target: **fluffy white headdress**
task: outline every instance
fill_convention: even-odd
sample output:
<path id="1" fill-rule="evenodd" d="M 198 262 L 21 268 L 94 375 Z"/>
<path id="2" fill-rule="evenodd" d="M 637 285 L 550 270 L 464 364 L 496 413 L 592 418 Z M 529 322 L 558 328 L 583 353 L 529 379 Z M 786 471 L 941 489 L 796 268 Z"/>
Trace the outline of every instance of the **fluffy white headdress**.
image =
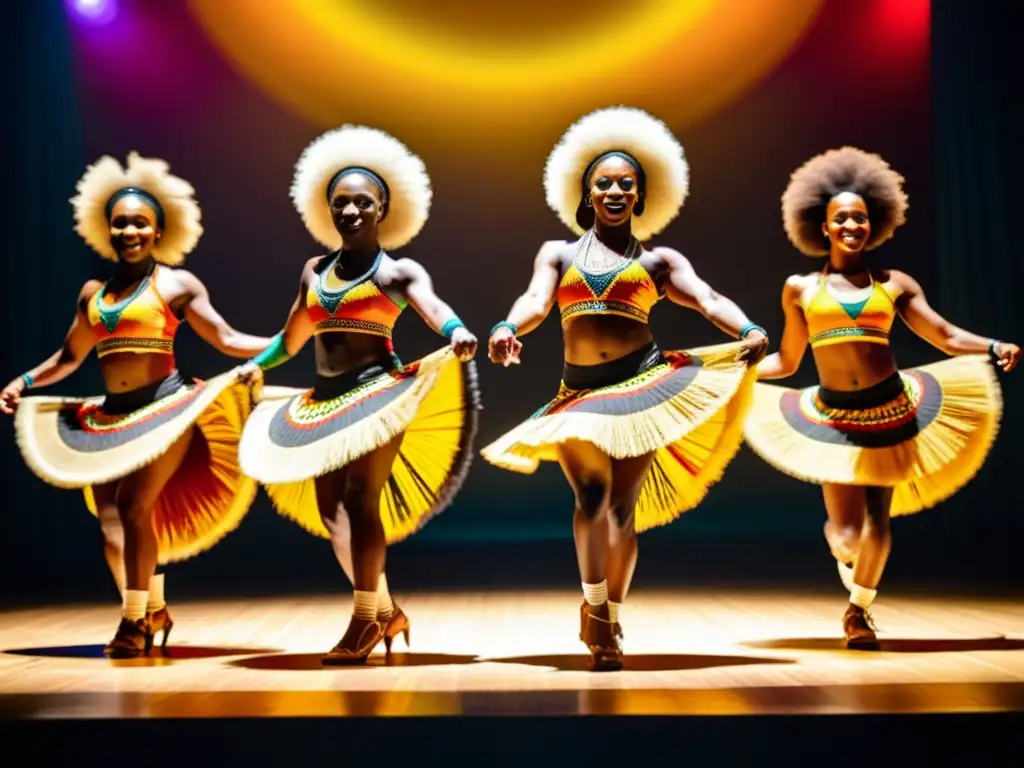
<path id="1" fill-rule="evenodd" d="M 389 188 L 386 214 L 378 228 L 380 245 L 386 249 L 397 249 L 408 243 L 420 232 L 428 217 L 432 199 L 432 187 L 424 163 L 403 144 L 385 132 L 370 127 L 347 125 L 322 134 L 306 148 L 297 162 L 290 195 L 308 230 L 316 240 L 329 249 L 341 248 L 342 239 L 334 224 L 327 195 L 329 183 L 338 172 L 349 167 L 366 168 L 381 177 Z"/>
<path id="2" fill-rule="evenodd" d="M 598 110 L 583 117 L 569 128 L 548 157 L 544 173 L 544 184 L 547 202 L 562 222 L 578 235 L 584 234 L 576 219 L 576 213 L 582 197 L 583 174 L 595 159 L 608 152 L 617 150 L 629 154 L 641 164 L 646 178 L 644 211 L 632 219 L 632 231 L 637 240 L 644 241 L 659 233 L 676 217 L 688 194 L 689 170 L 682 147 L 665 124 L 640 109 L 619 106 Z"/>
<path id="3" fill-rule="evenodd" d="M 110 240 L 110 227 L 107 215 L 107 204 L 114 194 L 125 188 L 141 189 L 157 200 L 162 210 L 164 221 L 160 241 L 154 246 L 153 256 L 156 261 L 172 266 L 181 264 L 197 244 L 203 232 L 200 209 L 194 198 L 194 188 L 186 181 L 170 174 L 168 162 L 155 158 L 144 158 L 134 151 L 128 155 L 126 168 L 111 156 L 104 156 L 88 167 L 76 187 L 77 195 L 71 199 L 76 223 L 75 230 L 91 248 L 104 258 L 114 261 L 119 260 Z"/>

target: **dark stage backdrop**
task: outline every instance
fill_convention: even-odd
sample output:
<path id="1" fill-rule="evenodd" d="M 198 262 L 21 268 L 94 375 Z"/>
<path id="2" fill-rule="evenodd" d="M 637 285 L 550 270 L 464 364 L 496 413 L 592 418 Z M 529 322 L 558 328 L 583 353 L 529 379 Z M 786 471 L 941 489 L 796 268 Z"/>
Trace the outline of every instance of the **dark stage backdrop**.
<path id="1" fill-rule="evenodd" d="M 813 12 L 783 50 L 744 86 L 693 82 L 651 60 L 641 65 L 642 97 L 629 102 L 665 117 L 685 146 L 691 169 L 691 195 L 679 218 L 656 240 L 687 253 L 702 276 L 778 336 L 781 331 L 780 293 L 786 275 L 818 266 L 793 250 L 781 228 L 779 199 L 791 171 L 814 153 L 849 143 L 881 154 L 906 176 L 911 205 L 908 223 L 878 254 L 878 260 L 916 275 L 935 306 L 952 320 L 983 333 L 1022 341 L 1024 328 L 1016 297 L 1023 279 L 1020 254 L 1008 223 L 1020 209 L 1018 122 L 1009 90 L 1009 35 L 974 2 L 837 1 L 801 4 Z M 162 157 L 196 186 L 207 232 L 187 265 L 205 281 L 220 312 L 240 329 L 270 335 L 278 330 L 293 297 L 301 263 L 317 251 L 287 197 L 294 162 L 307 143 L 329 125 L 315 121 L 317 106 L 277 96 L 244 63 L 189 11 L 213 4 L 119 2 L 120 16 L 107 26 L 82 25 L 53 0 L 5 7 L 4 50 L 11 85 L 6 101 L 3 339 L 3 381 L 35 363 L 61 343 L 81 281 L 110 271 L 72 232 L 69 199 L 84 165 L 107 153 L 122 159 L 129 150 Z M 522 121 L 489 131 L 484 96 L 474 104 L 438 98 L 437 109 L 402 115 L 399 91 L 381 82 L 380 121 L 365 100 L 335 120 L 370 122 L 392 131 L 424 156 L 435 184 L 435 209 L 422 235 L 403 252 L 428 266 L 438 289 L 482 340 L 525 286 L 540 242 L 567 234 L 544 204 L 540 176 L 546 154 L 570 120 L 609 101 L 599 82 L 569 93 L 571 112 L 555 97 L 540 105 L 499 79 L 489 97 L 496 109 L 523 98 Z M 805 555 L 829 571 L 820 532 L 824 517 L 818 489 L 775 473 L 745 447 L 702 506 L 643 539 L 722 555 L 749 545 L 780 562 Z M 4 481 L 0 569 L 6 596 L 49 584 L 107 586 L 97 526 L 76 492 L 50 489 L 29 472 L 15 448 L 11 419 L 0 421 L 0 460 Z M 404 552 L 519 546 L 526 559 L 552 541 L 571 580 L 571 496 L 556 466 L 545 466 L 533 477 L 503 472 L 478 459 L 454 504 L 418 536 L 394 550 L 391 562 L 400 569 Z M 994 455 L 973 483 L 939 509 L 895 523 L 898 559 L 935 570 L 949 557 L 962 575 L 981 567 L 969 552 L 1003 552 L 1024 530 L 1020 521 L 1024 371 L 1004 380 L 1007 413 Z M 210 553 L 173 569 L 183 584 L 215 579 L 223 590 L 284 581 L 302 588 L 337 580 L 328 545 L 276 516 L 262 493 L 243 526 Z M 484 404 L 478 448 L 524 418 L 555 392 L 561 367 L 560 327 L 553 316 L 525 340 L 524 365 L 505 371 L 477 356 Z M 724 337 L 702 317 L 665 302 L 652 319 L 661 346 L 669 348 L 718 342 Z M 176 353 L 184 372 L 205 378 L 235 364 L 205 346 L 185 327 Z M 396 343 L 405 360 L 426 353 L 441 343 L 412 311 L 397 324 Z M 894 332 L 894 350 L 907 367 L 941 357 L 900 325 Z M 312 381 L 312 352 L 308 347 L 295 361 L 268 374 L 268 383 L 298 385 Z M 350 51 L 351 65 L 333 89 L 362 88 L 381 74 Z M 52 392 L 95 393 L 101 384 L 94 359 Z M 689 111 L 690 101 L 721 86 L 730 93 Z M 432 558 L 431 570 L 452 573 L 459 560 Z M 793 386 L 815 381 L 809 355 Z M 592 52 L 593 57 L 619 55 L 615 46 Z M 304 99 L 314 99 L 316 87 L 298 88 Z M 622 40 L 622 52 L 644 40 Z"/>

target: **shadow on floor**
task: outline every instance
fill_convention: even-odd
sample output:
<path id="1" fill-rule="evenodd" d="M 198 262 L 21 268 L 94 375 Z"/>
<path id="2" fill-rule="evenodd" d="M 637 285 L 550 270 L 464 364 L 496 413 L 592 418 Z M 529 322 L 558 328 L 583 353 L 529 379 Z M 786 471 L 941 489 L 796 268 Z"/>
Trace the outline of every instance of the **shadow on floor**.
<path id="1" fill-rule="evenodd" d="M 0 652 L 7 654 L 32 657 L 76 659 L 94 659 L 103 660 L 115 666 L 157 666 L 182 661 L 239 656 L 277 654 L 280 650 L 258 647 L 241 647 L 170 645 L 167 649 L 167 656 L 164 656 L 159 648 L 153 648 L 148 656 L 134 659 L 109 659 L 105 656 L 103 644 L 4 649 Z"/>
<path id="2" fill-rule="evenodd" d="M 383 667 L 419 667 L 472 664 L 477 661 L 476 656 L 435 653 L 395 653 L 387 656 L 381 655 L 371 656 L 366 663 L 349 666 L 326 666 L 322 664 L 323 653 L 282 653 L 240 659 L 230 662 L 231 666 L 247 669 L 277 671 L 310 671 L 314 670 L 335 671 L 341 669 L 369 669 Z"/>
<path id="3" fill-rule="evenodd" d="M 912 653 L 968 652 L 1024 650 L 1024 640 L 1001 637 L 988 638 L 948 639 L 879 639 L 877 649 L 873 652 Z M 845 640 L 841 638 L 783 638 L 741 643 L 744 647 L 761 649 L 827 651 L 847 650 Z"/>
<path id="4" fill-rule="evenodd" d="M 764 657 L 688 654 L 626 654 L 623 671 L 683 671 L 732 666 L 741 666 L 761 664 L 793 664 L 794 660 Z M 489 658 L 479 660 L 499 663 L 518 664 L 553 668 L 559 671 L 590 671 L 590 656 L 582 654 L 563 654 L 559 655 L 542 655 L 515 657 Z"/>

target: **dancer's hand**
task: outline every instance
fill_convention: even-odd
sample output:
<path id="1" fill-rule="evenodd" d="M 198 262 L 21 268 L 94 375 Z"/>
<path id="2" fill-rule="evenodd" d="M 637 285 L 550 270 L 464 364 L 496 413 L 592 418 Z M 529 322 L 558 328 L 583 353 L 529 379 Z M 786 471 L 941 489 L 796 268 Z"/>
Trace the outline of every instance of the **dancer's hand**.
<path id="1" fill-rule="evenodd" d="M 996 364 L 998 367 L 1002 368 L 1004 373 L 1008 373 L 1015 368 L 1020 358 L 1020 349 L 1018 345 L 1007 342 L 998 342 L 993 349 L 997 359 Z"/>
<path id="2" fill-rule="evenodd" d="M 16 411 L 20 401 L 20 397 L 25 388 L 26 384 L 25 380 L 19 377 L 8 384 L 0 394 L 0 411 L 7 415 L 13 415 Z"/>
<path id="3" fill-rule="evenodd" d="M 263 371 L 259 364 L 249 361 L 238 367 L 235 370 L 238 381 L 246 385 L 251 386 L 258 384 L 262 384 L 263 378 Z"/>
<path id="4" fill-rule="evenodd" d="M 450 338 L 450 343 L 453 350 L 457 357 L 464 362 L 470 360 L 475 356 L 478 345 L 478 339 L 467 329 L 461 326 L 453 332 Z"/>
<path id="5" fill-rule="evenodd" d="M 488 349 L 489 358 L 493 363 L 502 364 L 506 367 L 513 364 L 520 364 L 520 354 L 523 346 L 513 333 L 510 328 L 502 326 L 490 337 Z"/>
<path id="6" fill-rule="evenodd" d="M 741 350 L 738 356 L 738 359 L 746 362 L 750 365 L 755 365 L 761 361 L 766 355 L 769 341 L 767 337 L 758 331 L 754 329 L 743 342 Z"/>
<path id="7" fill-rule="evenodd" d="M 264 372 L 261 366 L 257 363 L 249 361 L 235 369 L 237 380 L 244 385 L 248 386 L 250 390 L 250 395 L 254 403 L 260 402 L 264 384 Z"/>

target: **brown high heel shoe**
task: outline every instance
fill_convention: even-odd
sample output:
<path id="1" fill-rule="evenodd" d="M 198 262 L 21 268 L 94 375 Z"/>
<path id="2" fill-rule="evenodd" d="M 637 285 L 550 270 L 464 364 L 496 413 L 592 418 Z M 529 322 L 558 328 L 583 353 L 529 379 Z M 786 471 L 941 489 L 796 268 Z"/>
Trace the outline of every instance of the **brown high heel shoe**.
<path id="1" fill-rule="evenodd" d="M 335 647 L 322 658 L 322 665 L 356 665 L 365 663 L 368 657 L 385 636 L 385 623 L 377 620 L 369 620 L 353 616 L 345 634 Z"/>
<path id="2" fill-rule="evenodd" d="M 877 631 L 871 616 L 866 610 L 857 606 L 850 604 L 843 618 L 843 624 L 847 648 L 861 650 L 878 650 L 880 646 L 877 640 L 876 631 Z"/>
<path id="3" fill-rule="evenodd" d="M 395 603 L 394 610 L 389 617 L 380 619 L 385 622 L 384 638 L 384 642 L 387 654 L 391 654 L 393 641 L 400 633 L 403 637 L 408 650 L 409 646 L 410 628 L 411 625 L 409 619 L 399 606 Z"/>
<path id="4" fill-rule="evenodd" d="M 623 655 L 619 640 L 621 634 L 621 627 L 615 622 L 594 613 L 585 601 L 581 607 L 581 625 L 580 638 L 586 645 L 591 655 L 591 671 L 620 671 L 623 667 Z"/>
<path id="5" fill-rule="evenodd" d="M 168 657 L 169 653 L 167 647 L 169 634 L 175 624 L 169 614 L 167 607 L 166 606 L 146 615 L 151 625 L 151 633 L 155 639 L 157 633 L 163 632 L 161 646 L 161 653 L 164 657 Z"/>
<path id="6" fill-rule="evenodd" d="M 584 632 L 588 610 L 587 612 L 588 605 L 585 601 L 581 606 L 581 619 L 580 640 L 584 642 Z M 612 631 L 615 637 L 619 638 L 620 640 L 625 637 L 620 622 L 616 621 L 613 622 Z"/>
<path id="7" fill-rule="evenodd" d="M 153 635 L 148 616 L 135 621 L 122 617 L 114 638 L 104 647 L 104 654 L 110 659 L 130 659 L 148 656 L 153 644 Z"/>

